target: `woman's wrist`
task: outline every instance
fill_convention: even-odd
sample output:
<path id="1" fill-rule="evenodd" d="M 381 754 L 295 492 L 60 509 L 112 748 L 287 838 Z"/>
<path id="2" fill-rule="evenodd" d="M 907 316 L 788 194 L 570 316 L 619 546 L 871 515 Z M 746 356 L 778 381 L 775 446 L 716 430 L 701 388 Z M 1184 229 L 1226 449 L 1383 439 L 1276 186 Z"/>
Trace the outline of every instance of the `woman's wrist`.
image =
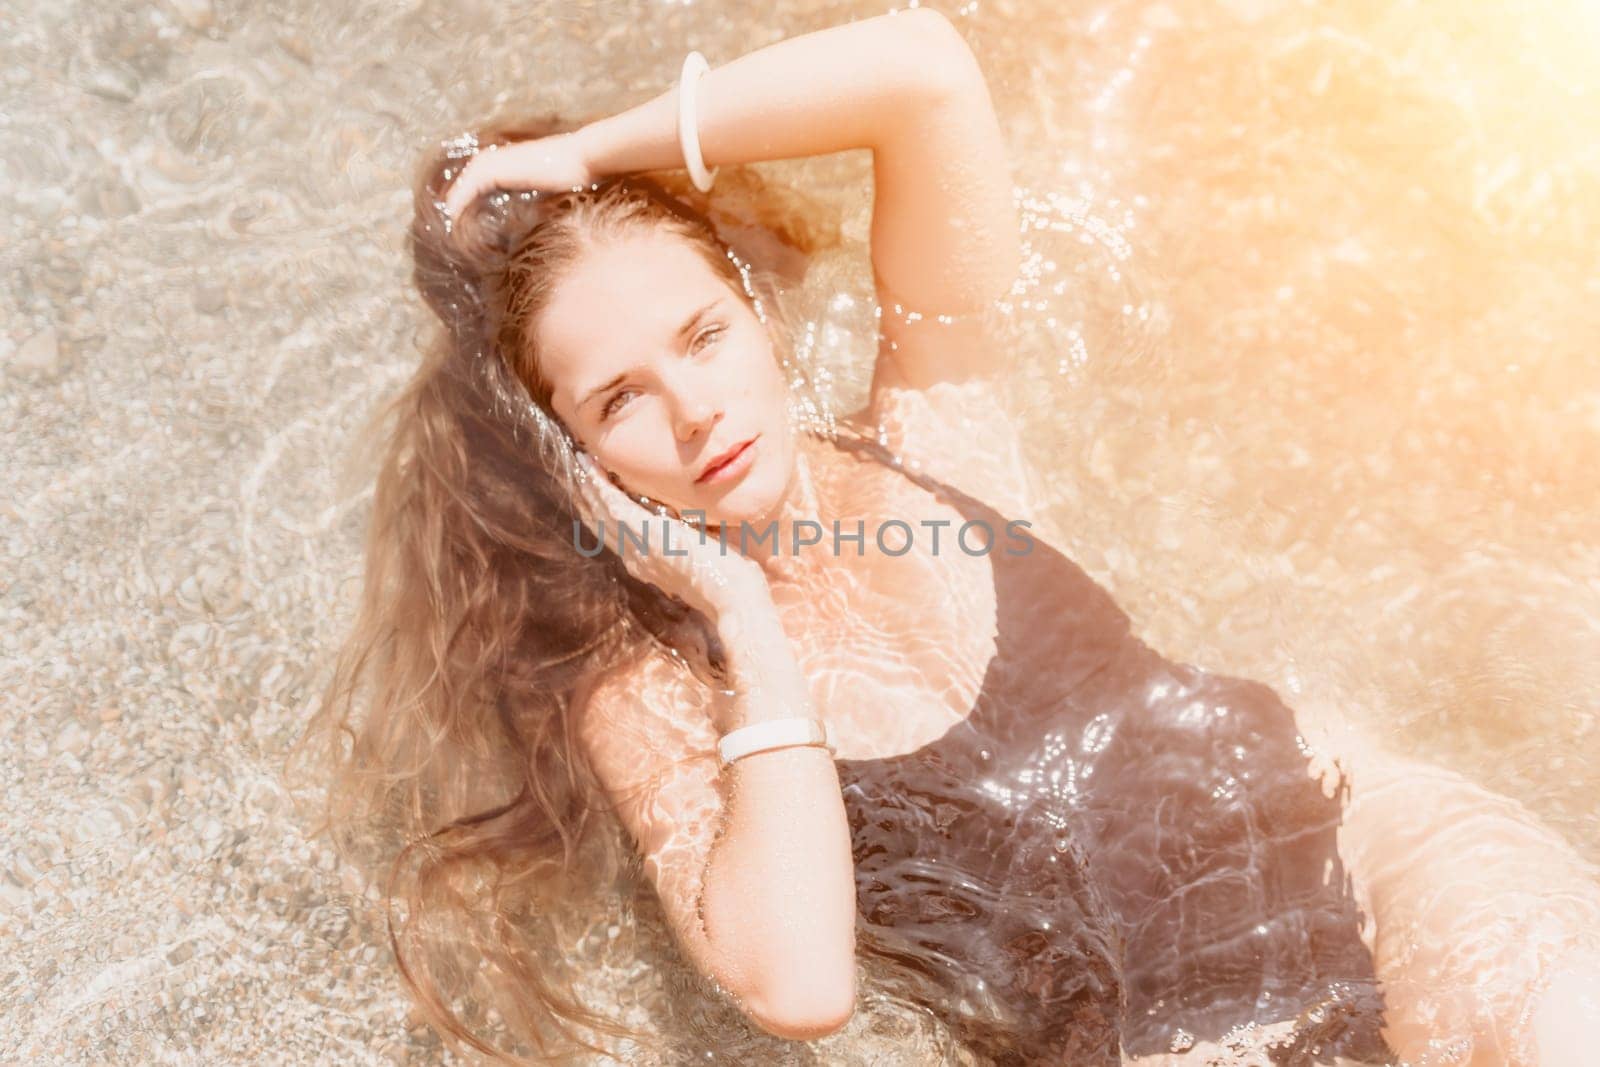
<path id="1" fill-rule="evenodd" d="M 697 130 L 706 167 L 824 154 L 878 145 L 890 126 L 907 122 L 907 104 L 937 97 L 949 90 L 949 70 L 964 70 L 971 65 L 970 51 L 949 20 L 931 9 L 912 9 L 799 35 L 753 51 L 709 70 L 697 83 Z M 685 167 L 678 131 L 678 88 L 675 81 L 653 99 L 579 128 L 585 158 L 596 177 Z"/>
<path id="2" fill-rule="evenodd" d="M 811 701 L 803 675 L 782 671 L 765 677 L 760 681 L 752 681 L 757 675 L 748 675 L 735 682 L 733 689 L 718 692 L 711 715 L 712 723 L 720 734 L 725 735 L 741 727 L 768 721 L 796 718 L 821 718 Z"/>
<path id="3" fill-rule="evenodd" d="M 574 132 L 582 155 L 591 173 L 598 178 L 641 171 L 674 169 L 683 165 L 676 130 L 676 90 L 674 89 L 638 106 L 588 123 Z"/>
<path id="4" fill-rule="evenodd" d="M 727 615 L 719 624 L 719 634 L 728 653 L 728 689 L 720 693 L 714 716 L 717 726 L 724 732 L 755 722 L 781 718 L 814 716 L 809 687 L 775 611 L 753 609 Z"/>

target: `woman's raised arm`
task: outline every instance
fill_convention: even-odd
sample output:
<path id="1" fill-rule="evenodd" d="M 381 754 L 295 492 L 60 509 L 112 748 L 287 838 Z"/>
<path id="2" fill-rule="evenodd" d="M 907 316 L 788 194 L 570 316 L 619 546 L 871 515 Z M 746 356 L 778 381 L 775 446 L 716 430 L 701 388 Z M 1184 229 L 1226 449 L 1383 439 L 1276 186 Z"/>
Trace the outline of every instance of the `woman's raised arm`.
<path id="1" fill-rule="evenodd" d="M 771 612 L 756 612 L 721 622 L 735 682 L 730 695 L 718 694 L 710 715 L 685 714 L 693 698 L 684 672 L 662 654 L 601 680 L 582 700 L 580 735 L 591 764 L 640 853 L 684 959 L 720 986 L 751 1021 L 770 1034 L 791 1039 L 815 1039 L 842 1029 L 854 1011 L 856 899 L 849 827 L 836 768 L 827 750 L 810 745 L 758 752 L 719 770 L 714 747 L 718 734 L 766 718 L 809 712 L 805 681 Z"/>
<path id="2" fill-rule="evenodd" d="M 864 149 L 873 151 L 875 184 L 871 255 L 882 301 L 929 314 L 966 311 L 999 295 L 1016 277 L 1020 250 L 1006 150 L 982 72 L 962 36 L 942 13 L 918 7 L 804 34 L 750 52 L 704 73 L 696 91 L 697 132 L 707 167 Z M 448 193 L 452 215 L 490 189 L 569 189 L 606 176 L 685 166 L 678 133 L 678 89 L 676 84 L 649 101 L 566 133 L 478 154 Z"/>
<path id="3" fill-rule="evenodd" d="M 945 17 L 928 9 L 910 9 L 795 36 L 753 51 L 709 70 L 699 81 L 696 97 L 700 145 L 707 167 L 879 147 L 908 118 L 908 111 L 937 95 L 958 72 L 962 42 Z M 684 166 L 677 128 L 678 96 L 676 84 L 646 103 L 589 124 L 579 134 L 592 169 L 598 176 Z"/>
<path id="4" fill-rule="evenodd" d="M 712 621 L 727 652 L 727 690 L 715 690 L 703 713 L 672 694 L 688 679 L 663 655 L 653 655 L 602 680 L 577 698 L 580 738 L 599 781 L 641 851 L 668 920 L 687 959 L 722 988 L 754 1023 L 777 1036 L 807 1040 L 837 1031 L 854 1012 L 856 899 L 850 831 L 837 771 L 827 749 L 813 745 L 759 751 L 719 768 L 715 738 L 749 724 L 794 716 L 816 718 L 808 685 L 784 632 L 759 564 L 737 553 L 727 555 L 682 525 L 679 553 L 622 555 L 631 574 L 687 601 Z M 651 516 L 605 480 L 586 456 L 583 502 L 593 537 L 602 518 L 637 528 Z"/>
<path id="5" fill-rule="evenodd" d="M 964 39 L 946 17 L 929 9 L 910 9 L 798 36 L 744 55 L 703 75 L 696 94 L 699 140 L 707 167 L 867 147 L 873 152 L 874 180 L 871 256 L 878 301 L 884 310 L 871 405 L 883 424 L 897 394 L 927 392 L 945 383 L 959 391 L 943 401 L 967 411 L 975 394 L 981 403 L 999 365 L 976 311 L 1005 293 L 1019 275 L 1021 244 L 1006 146 L 982 70 Z M 589 124 L 571 135 L 571 147 L 558 149 L 529 168 L 555 175 L 577 167 L 590 177 L 684 166 L 677 130 L 678 93 L 676 86 L 642 105 Z M 502 171 L 517 165 L 504 159 L 495 165 Z M 996 440 L 1008 439 L 1002 420 Z"/>
<path id="6" fill-rule="evenodd" d="M 1006 150 L 983 75 L 966 41 L 943 14 L 918 7 L 800 35 L 751 52 L 705 73 L 696 92 L 699 140 L 706 167 L 867 148 L 874 152 L 875 192 L 872 243 L 873 264 L 886 304 L 891 296 L 924 313 L 967 310 L 999 295 L 1016 278 L 1020 250 Z M 575 134 L 595 176 L 684 166 L 677 128 L 678 96 L 676 86 L 642 105 L 590 124 Z"/>

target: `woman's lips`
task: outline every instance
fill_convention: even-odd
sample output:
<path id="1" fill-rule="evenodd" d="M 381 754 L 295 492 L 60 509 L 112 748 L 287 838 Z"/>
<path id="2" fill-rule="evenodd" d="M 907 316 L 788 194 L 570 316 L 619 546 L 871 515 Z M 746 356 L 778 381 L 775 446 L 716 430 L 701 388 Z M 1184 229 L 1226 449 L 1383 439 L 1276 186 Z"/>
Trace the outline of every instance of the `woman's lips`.
<path id="1" fill-rule="evenodd" d="M 697 484 L 710 484 L 722 482 L 736 477 L 748 469 L 753 457 L 753 446 L 756 438 L 751 438 L 739 447 L 730 458 L 713 467 L 697 479 Z"/>

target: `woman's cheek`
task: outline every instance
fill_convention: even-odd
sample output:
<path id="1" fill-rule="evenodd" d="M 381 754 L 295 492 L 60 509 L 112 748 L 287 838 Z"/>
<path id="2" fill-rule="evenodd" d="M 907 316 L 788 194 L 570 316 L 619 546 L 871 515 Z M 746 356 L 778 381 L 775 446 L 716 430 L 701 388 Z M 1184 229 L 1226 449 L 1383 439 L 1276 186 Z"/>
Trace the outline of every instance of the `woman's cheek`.
<path id="1" fill-rule="evenodd" d="M 603 434 L 600 456 L 607 466 L 629 485 L 639 485 L 650 478 L 650 461 L 651 453 L 646 438 L 641 432 L 640 419 L 631 416 L 644 413 L 630 412 L 628 418 L 616 420 Z"/>

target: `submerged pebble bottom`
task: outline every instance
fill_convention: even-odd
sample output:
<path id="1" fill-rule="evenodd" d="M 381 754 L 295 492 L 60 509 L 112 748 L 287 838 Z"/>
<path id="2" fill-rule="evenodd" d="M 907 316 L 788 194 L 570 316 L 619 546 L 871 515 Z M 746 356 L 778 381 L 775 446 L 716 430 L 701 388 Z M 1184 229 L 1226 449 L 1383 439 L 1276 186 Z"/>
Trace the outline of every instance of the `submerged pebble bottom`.
<path id="1" fill-rule="evenodd" d="M 0 737 L 0 1061 L 27 1063 L 453 1063 L 406 1011 L 371 898 L 303 831 L 277 771 L 353 609 L 367 491 L 338 479 L 357 425 L 410 372 L 416 316 L 400 240 L 417 151 L 513 96 L 571 114 L 631 105 L 668 84 L 686 46 L 719 62 L 775 38 L 877 12 L 876 7 L 789 4 L 779 17 L 702 5 L 230 4 L 176 0 L 161 5 L 61 3 L 6 17 L 0 230 L 0 446 L 6 458 L 0 670 L 11 709 Z M 1202 16 L 1177 3 L 1059 6 L 1038 1 L 949 6 L 983 60 L 1008 135 L 1029 255 L 1002 358 L 1071 556 L 1114 594 L 1144 639 L 1174 658 L 1270 683 L 1303 715 L 1347 716 L 1398 750 L 1442 763 L 1529 805 L 1591 858 L 1600 857 L 1600 682 L 1599 367 L 1592 351 L 1600 302 L 1595 7 L 1565 0 L 1541 8 L 1227 0 Z M 595 997 L 679 1037 L 677 1063 L 971 1063 L 935 1023 L 868 989 L 848 1029 L 805 1050 L 751 1033 L 669 962 L 658 918 L 601 907 L 580 947 Z M 772 165 L 843 220 L 847 246 L 813 265 L 800 300 L 816 323 L 804 346 L 844 411 L 860 400 L 871 344 L 865 250 L 867 161 L 858 154 Z M 1212 1055 L 1253 1063 L 1269 1036 L 1247 1026 Z"/>

